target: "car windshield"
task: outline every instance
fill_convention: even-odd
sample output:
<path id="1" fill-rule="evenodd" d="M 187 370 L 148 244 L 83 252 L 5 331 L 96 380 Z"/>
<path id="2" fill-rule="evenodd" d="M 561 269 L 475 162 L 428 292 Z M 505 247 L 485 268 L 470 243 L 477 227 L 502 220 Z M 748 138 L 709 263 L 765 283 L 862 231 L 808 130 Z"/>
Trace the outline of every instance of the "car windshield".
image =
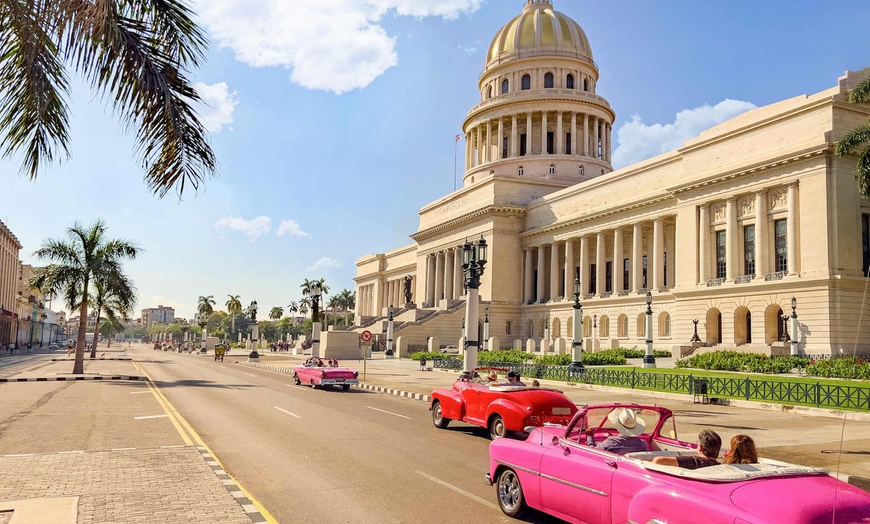
<path id="1" fill-rule="evenodd" d="M 595 407 L 587 409 L 584 415 L 578 418 L 575 425 L 569 429 L 568 440 L 578 441 L 581 433 L 591 429 L 615 435 L 619 433 L 615 425 L 609 421 L 608 416 L 612 411 L 622 409 L 619 405 L 611 407 Z M 644 434 L 651 435 L 662 417 L 666 417 L 662 426 L 661 436 L 676 440 L 677 436 L 675 421 L 673 416 L 663 414 L 655 410 L 638 406 L 634 410 L 637 418 L 643 421 L 645 428 Z"/>

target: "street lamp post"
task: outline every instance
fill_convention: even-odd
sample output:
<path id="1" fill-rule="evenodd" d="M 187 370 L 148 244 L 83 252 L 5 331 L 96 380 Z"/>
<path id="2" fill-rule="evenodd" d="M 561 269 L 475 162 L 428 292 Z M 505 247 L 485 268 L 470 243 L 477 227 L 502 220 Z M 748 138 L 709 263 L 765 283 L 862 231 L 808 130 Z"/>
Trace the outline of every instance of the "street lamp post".
<path id="1" fill-rule="evenodd" d="M 792 324 L 791 349 L 790 354 L 794 356 L 799 355 L 800 352 L 799 345 L 798 321 L 797 320 L 798 316 L 796 312 L 797 301 L 794 295 L 791 300 L 791 304 L 792 312 L 791 317 Z"/>
<path id="2" fill-rule="evenodd" d="M 580 302 L 580 280 L 575 278 L 574 282 L 573 323 L 572 358 L 571 369 L 575 371 L 583 370 L 584 368 L 582 361 L 582 348 L 583 344 L 582 339 L 582 305 Z"/>
<path id="3" fill-rule="evenodd" d="M 462 248 L 462 266 L 467 296 L 465 323 L 466 328 L 464 360 L 463 365 L 465 370 L 472 370 L 477 367 L 478 348 L 479 344 L 476 326 L 478 321 L 480 279 L 484 272 L 487 255 L 487 244 L 482 235 L 476 243 L 466 241 Z"/>
<path id="4" fill-rule="evenodd" d="M 485 317 L 483 329 L 483 338 L 482 345 L 483 351 L 488 351 L 489 329 L 489 307 L 485 307 Z"/>
<path id="5" fill-rule="evenodd" d="M 780 320 L 782 323 L 782 335 L 780 339 L 783 342 L 789 342 L 791 341 L 789 333 L 788 324 L 789 316 L 785 314 L 780 315 Z"/>
<path id="6" fill-rule="evenodd" d="M 597 314 L 593 314 L 592 335 L 592 345 L 591 352 L 598 352 L 597 335 Z"/>
<path id="7" fill-rule="evenodd" d="M 544 332 L 543 336 L 544 338 L 542 342 L 542 352 L 546 352 L 549 348 L 550 336 L 550 320 L 549 315 L 545 318 Z"/>
<path id="8" fill-rule="evenodd" d="M 643 368 L 655 368 L 656 366 L 655 358 L 653 348 L 653 340 L 652 307 L 651 309 L 652 297 L 651 292 L 646 292 L 646 302 L 647 306 L 646 313 L 646 353 L 643 359 Z"/>
<path id="9" fill-rule="evenodd" d="M 256 317 L 258 304 L 256 300 L 253 300 L 249 307 L 250 322 L 250 326 L 252 330 L 251 351 L 249 354 L 249 361 L 259 361 L 259 354 L 257 350 L 258 340 L 258 322 Z"/>
<path id="10" fill-rule="evenodd" d="M 393 349 L 394 310 L 392 304 L 388 308 L 388 317 L 387 334 L 387 338 L 385 356 L 387 358 L 392 358 L 394 354 Z"/>
<path id="11" fill-rule="evenodd" d="M 312 351 L 311 356 L 318 358 L 320 357 L 320 340 L 321 328 L 319 307 L 319 303 L 322 293 L 322 289 L 319 283 L 315 283 L 311 290 L 312 300 L 313 305 L 312 310 L 313 315 L 312 322 Z"/>

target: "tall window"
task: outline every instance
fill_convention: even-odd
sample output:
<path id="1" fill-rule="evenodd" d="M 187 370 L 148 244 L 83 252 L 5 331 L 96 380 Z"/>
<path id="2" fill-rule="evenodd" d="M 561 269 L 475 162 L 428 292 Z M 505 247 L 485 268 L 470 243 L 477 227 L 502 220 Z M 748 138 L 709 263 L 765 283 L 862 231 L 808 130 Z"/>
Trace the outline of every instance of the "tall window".
<path id="1" fill-rule="evenodd" d="M 583 82 L 583 89 L 584 91 L 588 91 L 588 79 L 584 79 Z"/>
<path id="2" fill-rule="evenodd" d="M 549 174 L 555 174 L 556 172 L 556 165 L 554 164 L 550 164 L 549 169 Z"/>
<path id="3" fill-rule="evenodd" d="M 521 89 L 524 90 L 530 90 L 531 88 L 531 79 L 530 75 L 527 74 L 522 77 L 521 82 Z"/>
<path id="4" fill-rule="evenodd" d="M 569 133 L 566 133 L 565 150 L 565 154 L 570 155 L 572 154 L 572 148 L 571 144 L 572 140 L 572 135 L 569 131 Z"/>
<path id="5" fill-rule="evenodd" d="M 488 86 L 487 89 L 487 99 L 488 99 L 492 98 L 492 94 L 493 90 L 492 91 L 492 86 Z"/>
<path id="6" fill-rule="evenodd" d="M 597 269 L 596 264 L 590 264 L 590 284 L 589 289 L 591 294 L 597 294 Z"/>
<path id="7" fill-rule="evenodd" d="M 506 79 L 502 81 L 501 93 L 504 94 L 508 94 L 509 92 L 509 81 L 510 80 Z"/>
<path id="8" fill-rule="evenodd" d="M 607 261 L 605 267 L 605 292 L 613 292 L 612 280 L 613 272 L 613 265 L 612 261 Z"/>
<path id="9" fill-rule="evenodd" d="M 744 229 L 743 247 L 744 251 L 744 275 L 751 276 L 755 276 L 756 272 L 755 263 L 755 225 L 746 225 Z"/>
<path id="10" fill-rule="evenodd" d="M 505 327 L 505 331 L 507 335 L 510 335 L 511 333 L 511 321 L 506 321 Z"/>
<path id="11" fill-rule="evenodd" d="M 567 77 L 566 81 L 566 85 L 567 89 L 574 89 L 574 77 L 572 74 L 568 74 Z"/>
<path id="12" fill-rule="evenodd" d="M 520 135 L 520 156 L 525 156 L 527 153 L 527 146 L 526 148 L 527 140 L 527 135 L 524 133 Z"/>
<path id="13" fill-rule="evenodd" d="M 663 279 L 663 284 L 667 289 L 668 283 L 667 279 L 668 271 L 668 258 L 666 250 L 663 254 L 663 268 L 664 272 Z"/>
<path id="14" fill-rule="evenodd" d="M 787 233 L 787 219 L 782 219 L 774 221 L 775 237 L 775 272 L 788 272 L 788 266 Z"/>
<path id="15" fill-rule="evenodd" d="M 717 279 L 722 279 L 726 278 L 727 270 L 726 231 L 716 231 L 716 275 Z"/>
<path id="16" fill-rule="evenodd" d="M 870 271 L 870 214 L 862 214 L 862 235 L 863 257 L 862 271 L 864 276 L 870 276 L 867 271 Z"/>
<path id="17" fill-rule="evenodd" d="M 642 285 L 643 289 L 648 289 L 647 282 L 647 272 L 648 262 L 647 257 L 645 254 L 642 258 Z"/>
<path id="18" fill-rule="evenodd" d="M 547 142 L 546 146 L 548 155 L 549 154 L 554 154 L 554 132 L 549 132 L 548 130 L 547 135 Z"/>
<path id="19" fill-rule="evenodd" d="M 503 137 L 502 150 L 502 158 L 507 158 L 508 156 L 508 137 Z"/>
<path id="20" fill-rule="evenodd" d="M 553 74 L 549 72 L 545 74 L 544 83 L 544 87 L 547 88 L 553 88 L 554 86 L 554 76 Z"/>
<path id="21" fill-rule="evenodd" d="M 629 258 L 624 258 L 623 261 L 623 291 L 629 291 L 629 283 L 630 265 Z"/>
<path id="22" fill-rule="evenodd" d="M 519 166 L 518 169 L 518 176 L 524 176 L 524 168 L 523 166 Z"/>
<path id="23" fill-rule="evenodd" d="M 579 168 L 579 175 L 580 177 L 584 177 L 585 175 L 585 169 L 584 165 L 580 165 Z"/>

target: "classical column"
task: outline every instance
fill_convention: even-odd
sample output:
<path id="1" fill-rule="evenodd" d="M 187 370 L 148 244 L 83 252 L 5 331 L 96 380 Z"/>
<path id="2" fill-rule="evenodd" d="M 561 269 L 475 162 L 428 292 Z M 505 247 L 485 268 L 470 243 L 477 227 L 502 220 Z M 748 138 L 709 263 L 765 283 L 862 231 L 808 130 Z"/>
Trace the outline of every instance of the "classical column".
<path id="1" fill-rule="evenodd" d="M 732 198 L 726 201 L 726 281 L 733 281 L 735 276 L 735 262 L 736 247 L 735 236 L 737 227 L 736 206 L 736 198 Z"/>
<path id="2" fill-rule="evenodd" d="M 504 158 L 503 143 L 504 139 L 503 122 L 503 118 L 500 117 L 498 121 L 498 133 L 496 147 L 496 159 L 501 160 Z"/>
<path id="3" fill-rule="evenodd" d="M 631 273 L 632 283 L 632 292 L 637 293 L 643 289 L 642 266 L 643 235 L 642 224 L 636 223 L 633 227 L 632 252 L 632 259 L 631 263 L 632 269 Z"/>
<path id="4" fill-rule="evenodd" d="M 541 154 L 544 155 L 548 154 L 547 145 L 548 116 L 547 111 L 542 111 L 542 147 Z"/>
<path id="5" fill-rule="evenodd" d="M 564 267 L 565 277 L 562 295 L 566 300 L 573 295 L 573 282 L 575 278 L 574 247 L 574 239 L 570 239 L 565 241 L 565 262 Z"/>
<path id="6" fill-rule="evenodd" d="M 594 117 L 593 124 L 593 158 L 600 159 L 599 149 L 600 133 L 599 127 L 600 121 L 598 117 Z"/>
<path id="7" fill-rule="evenodd" d="M 455 265 L 451 259 L 455 256 L 452 250 L 448 250 L 445 254 L 445 286 L 444 284 L 445 292 L 445 299 L 450 300 L 454 300 L 455 283 Z"/>
<path id="8" fill-rule="evenodd" d="M 453 249 L 454 271 L 454 291 L 453 295 L 457 301 L 463 295 L 464 285 L 464 276 L 462 268 L 462 261 L 461 248 L 457 247 Z"/>
<path id="9" fill-rule="evenodd" d="M 584 113 L 583 132 L 583 156 L 590 156 L 589 151 L 589 115 Z"/>
<path id="10" fill-rule="evenodd" d="M 559 275 L 560 273 L 558 244 L 555 242 L 550 245 L 551 257 L 550 272 L 549 301 L 554 301 L 559 294 Z"/>
<path id="11" fill-rule="evenodd" d="M 564 146 L 563 121 L 563 112 L 558 110 L 557 115 L 556 138 L 556 154 L 561 155 L 565 155 Z"/>
<path id="12" fill-rule="evenodd" d="M 705 285 L 709 279 L 709 270 L 710 266 L 709 257 L 710 224 L 709 213 L 709 205 L 701 205 L 699 208 L 699 252 L 698 259 L 700 280 L 698 284 Z"/>
<path id="13" fill-rule="evenodd" d="M 787 223 L 787 251 L 788 261 L 787 263 L 788 275 L 794 275 L 798 274 L 799 268 L 797 252 L 797 221 L 798 217 L 797 210 L 797 191 L 798 187 L 797 183 L 793 183 L 788 186 L 788 201 L 787 208 L 788 212 Z"/>
<path id="14" fill-rule="evenodd" d="M 617 227 L 614 231 L 613 260 L 613 286 L 614 294 L 618 294 L 623 291 L 623 231 Z"/>
<path id="15" fill-rule="evenodd" d="M 538 247 L 537 276 L 537 301 L 541 303 L 544 299 L 545 293 L 545 249 L 543 245 Z"/>
<path id="16" fill-rule="evenodd" d="M 596 292 L 597 296 L 602 297 L 606 294 L 605 277 L 605 235 L 603 231 L 597 232 L 596 263 Z"/>
<path id="17" fill-rule="evenodd" d="M 471 167 L 471 162 L 472 154 L 471 156 L 472 149 L 471 138 L 472 136 L 470 132 L 465 133 L 465 171 L 468 171 Z"/>
<path id="18" fill-rule="evenodd" d="M 527 124 L 526 122 L 527 127 L 526 140 L 526 155 L 532 155 L 532 135 L 533 129 L 532 114 L 530 111 L 527 115 Z"/>
<path id="19" fill-rule="evenodd" d="M 755 278 L 763 280 L 766 272 L 766 262 L 765 251 L 767 232 L 767 215 L 766 192 L 757 192 L 755 200 Z"/>
<path id="20" fill-rule="evenodd" d="M 483 124 L 478 124 L 477 129 L 477 138 L 476 142 L 477 146 L 477 160 L 476 165 L 479 166 L 485 163 L 485 149 L 483 143 L 484 142 L 483 135 Z"/>
<path id="21" fill-rule="evenodd" d="M 531 302 L 533 295 L 533 284 L 534 286 L 533 277 L 533 255 L 531 247 L 524 249 L 525 266 L 524 269 L 524 303 L 527 304 Z"/>
<path id="22" fill-rule="evenodd" d="M 491 150 L 492 124 L 491 120 L 487 119 L 486 126 L 486 136 L 484 142 L 484 163 L 492 162 L 491 154 Z"/>
<path id="23" fill-rule="evenodd" d="M 653 261 L 652 268 L 653 272 L 652 289 L 657 291 L 663 287 L 664 277 L 664 240 L 663 221 L 660 217 L 654 220 L 653 247 Z"/>
<path id="24" fill-rule="evenodd" d="M 443 293 L 444 273 L 443 253 L 437 253 L 436 256 L 435 283 L 435 300 L 434 304 L 437 306 L 442 298 Z"/>
<path id="25" fill-rule="evenodd" d="M 602 160 L 607 161 L 607 143 L 608 139 L 607 126 L 607 122 L 603 120 L 601 122 L 601 145 L 602 143 L 601 149 L 602 153 L 601 156 Z"/>
<path id="26" fill-rule="evenodd" d="M 582 236 L 580 240 L 580 268 L 581 290 L 581 295 L 589 295 L 589 272 L 590 268 L 589 263 L 589 242 L 587 236 Z"/>
<path id="27" fill-rule="evenodd" d="M 435 298 L 436 264 L 436 256 L 434 253 L 427 256 L 427 274 L 426 297 L 426 301 L 429 307 L 433 307 Z"/>
<path id="28" fill-rule="evenodd" d="M 509 154 L 510 157 L 519 157 L 518 126 L 518 118 L 517 114 L 512 114 L 512 125 L 511 144 L 511 148 Z"/>

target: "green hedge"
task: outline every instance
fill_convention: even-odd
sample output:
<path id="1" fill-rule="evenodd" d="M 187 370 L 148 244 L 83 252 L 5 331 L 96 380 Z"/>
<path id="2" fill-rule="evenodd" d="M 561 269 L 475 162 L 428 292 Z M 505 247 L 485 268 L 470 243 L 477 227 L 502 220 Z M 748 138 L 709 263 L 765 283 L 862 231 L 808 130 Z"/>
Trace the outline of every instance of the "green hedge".
<path id="1" fill-rule="evenodd" d="M 520 364 L 533 359 L 533 355 L 516 349 L 512 349 L 510 350 L 502 350 L 482 351 L 478 353 L 478 363 L 485 363 L 496 362 L 505 363 L 515 363 Z"/>
<path id="2" fill-rule="evenodd" d="M 625 358 L 643 358 L 646 354 L 645 350 L 641 349 L 633 348 L 619 348 L 613 351 L 618 351 L 622 353 Z M 671 358 L 673 354 L 669 351 L 665 350 L 654 350 L 654 356 L 657 358 Z"/>
<path id="3" fill-rule="evenodd" d="M 608 350 L 591 353 L 583 353 L 583 365 L 625 365 L 627 361 L 622 349 L 616 349 L 614 350 Z"/>
<path id="4" fill-rule="evenodd" d="M 537 364 L 547 366 L 558 366 L 569 365 L 572 361 L 572 356 L 569 354 L 561 354 L 559 355 L 551 354 L 549 355 L 535 356 L 533 361 Z"/>
<path id="5" fill-rule="evenodd" d="M 870 379 L 870 363 L 867 362 L 860 358 L 847 357 L 849 358 L 844 358 L 813 360 L 807 365 L 806 371 L 808 375 L 829 378 L 864 379 Z"/>
<path id="6" fill-rule="evenodd" d="M 437 358 L 451 358 L 458 359 L 460 355 L 449 355 L 439 352 L 430 352 L 416 352 L 411 354 L 409 358 L 418 361 L 422 359 L 429 361 L 433 360 Z"/>
<path id="7" fill-rule="evenodd" d="M 751 353 L 743 353 L 732 351 L 718 351 L 697 355 L 676 362 L 676 367 L 726 371 L 776 374 L 792 372 L 796 369 L 800 370 L 806 368 L 809 364 L 809 359 L 791 356 L 783 357 L 768 357 L 767 355 Z"/>

